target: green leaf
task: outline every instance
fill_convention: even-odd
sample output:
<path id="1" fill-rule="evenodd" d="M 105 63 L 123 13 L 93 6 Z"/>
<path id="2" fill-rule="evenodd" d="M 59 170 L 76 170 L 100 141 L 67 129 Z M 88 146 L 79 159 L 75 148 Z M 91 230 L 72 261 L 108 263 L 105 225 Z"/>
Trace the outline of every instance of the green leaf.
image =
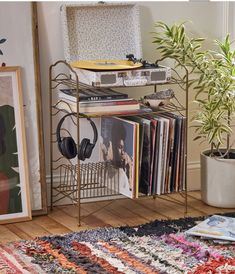
<path id="1" fill-rule="evenodd" d="M 193 142 L 194 141 L 198 140 L 202 138 L 202 136 L 195 136 L 197 137 L 193 138 Z"/>
<path id="2" fill-rule="evenodd" d="M 193 38 L 192 41 L 197 42 L 201 42 L 205 41 L 205 38 Z"/>
<path id="3" fill-rule="evenodd" d="M 232 76 L 235 77 L 235 65 L 232 70 Z"/>
<path id="4" fill-rule="evenodd" d="M 4 43 L 6 40 L 5 38 L 4 38 L 0 40 L 0 44 Z"/>
<path id="5" fill-rule="evenodd" d="M 202 138 L 215 147 L 220 145 L 224 140 L 226 134 L 231 134 L 231 129 L 227 123 L 228 119 L 227 115 L 228 111 L 233 116 L 235 109 L 235 98 L 233 94 L 235 87 L 235 80 L 231 77 L 235 77 L 235 68 L 234 64 L 235 52 L 231 50 L 231 42 L 229 34 L 223 41 L 216 41 L 217 46 L 217 50 L 208 50 L 204 51 L 201 49 L 204 38 L 192 38 L 188 36 L 184 23 L 178 24 L 168 25 L 160 21 L 157 25 L 157 31 L 154 35 L 154 43 L 158 44 L 158 49 L 163 57 L 175 60 L 175 67 L 186 69 L 189 73 L 189 92 L 193 92 L 194 97 L 198 105 L 199 110 L 197 114 L 193 117 L 193 121 L 197 124 L 196 131 L 196 139 Z M 187 77 L 182 76 L 184 83 Z"/>

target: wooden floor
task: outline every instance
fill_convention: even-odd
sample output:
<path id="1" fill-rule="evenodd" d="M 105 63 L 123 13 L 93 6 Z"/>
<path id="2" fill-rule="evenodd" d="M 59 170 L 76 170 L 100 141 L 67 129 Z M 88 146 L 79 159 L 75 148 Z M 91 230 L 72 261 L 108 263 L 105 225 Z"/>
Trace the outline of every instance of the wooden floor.
<path id="1" fill-rule="evenodd" d="M 22 239 L 32 239 L 38 236 L 53 234 L 60 234 L 92 228 L 108 226 L 123 226 L 128 225 L 133 226 L 151 221 L 157 219 L 173 219 L 183 217 L 185 216 L 184 198 L 179 194 L 173 194 L 169 195 L 165 195 L 155 199 L 151 198 L 142 198 L 137 200 L 125 199 L 88 203 L 82 204 L 82 214 L 81 227 L 78 228 L 76 216 L 77 214 L 76 207 L 71 205 L 56 207 L 46 216 L 33 217 L 32 221 L 4 225 L 0 225 L 0 243 L 5 243 L 11 241 Z M 188 211 L 187 216 L 191 216 L 194 217 L 216 213 L 233 212 L 235 209 L 224 209 L 211 207 L 206 205 L 201 201 L 200 192 L 197 191 L 188 193 Z"/>

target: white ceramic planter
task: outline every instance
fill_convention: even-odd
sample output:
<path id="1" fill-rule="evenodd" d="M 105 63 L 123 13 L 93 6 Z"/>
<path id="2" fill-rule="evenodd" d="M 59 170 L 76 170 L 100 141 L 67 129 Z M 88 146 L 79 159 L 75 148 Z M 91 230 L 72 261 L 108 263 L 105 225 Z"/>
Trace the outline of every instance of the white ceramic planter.
<path id="1" fill-rule="evenodd" d="M 235 208 L 235 159 L 224 159 L 214 158 L 207 156 L 209 151 L 206 151 L 201 154 L 201 186 L 202 200 L 209 205 L 217 207 L 230 208 Z"/>

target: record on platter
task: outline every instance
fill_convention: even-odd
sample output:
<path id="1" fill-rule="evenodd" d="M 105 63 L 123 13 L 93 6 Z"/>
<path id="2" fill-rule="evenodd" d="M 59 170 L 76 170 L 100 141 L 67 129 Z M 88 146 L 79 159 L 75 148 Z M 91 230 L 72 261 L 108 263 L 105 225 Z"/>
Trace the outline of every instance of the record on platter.
<path id="1" fill-rule="evenodd" d="M 142 66 L 142 63 L 134 63 L 133 61 L 125 60 L 81 60 L 79 61 L 75 61 L 70 63 L 71 66 L 75 68 L 79 68 L 93 70 L 114 70 L 133 69 L 138 68 Z"/>

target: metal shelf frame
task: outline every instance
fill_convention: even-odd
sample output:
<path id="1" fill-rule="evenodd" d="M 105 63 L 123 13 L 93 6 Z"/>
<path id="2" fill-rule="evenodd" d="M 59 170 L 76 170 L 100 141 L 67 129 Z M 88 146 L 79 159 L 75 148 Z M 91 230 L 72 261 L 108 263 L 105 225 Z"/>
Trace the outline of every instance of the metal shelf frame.
<path id="1" fill-rule="evenodd" d="M 54 125 L 54 118 L 60 113 L 66 113 L 73 112 L 68 103 L 64 101 L 62 102 L 68 104 L 68 110 L 60 109 L 58 106 L 59 101 L 54 98 L 60 88 L 67 88 L 76 89 L 77 95 L 77 113 L 79 113 L 79 90 L 87 87 L 96 89 L 96 87 L 88 86 L 79 82 L 78 76 L 71 66 L 66 61 L 60 60 L 50 66 L 49 73 L 49 95 L 50 117 L 50 168 L 51 190 L 51 211 L 54 205 L 64 198 L 69 198 L 77 207 L 77 214 L 78 225 L 81 226 L 81 199 L 98 198 L 103 197 L 120 195 L 118 187 L 118 178 L 114 177 L 111 179 L 106 175 L 110 172 L 113 172 L 114 167 L 109 163 L 105 162 L 89 163 L 80 163 L 80 160 L 77 158 L 75 163 L 61 156 L 54 159 L 56 152 L 55 147 L 57 142 L 56 139 L 56 133 Z M 175 96 L 176 104 L 172 103 L 149 113 L 156 114 L 167 112 L 174 112 L 185 113 L 186 120 L 185 141 L 185 165 L 184 176 L 185 180 L 184 185 L 184 197 L 185 215 L 188 211 L 187 164 L 188 140 L 188 92 L 189 88 L 188 77 L 188 71 L 186 71 L 185 80 L 183 83 L 174 79 L 170 82 L 161 84 L 158 85 L 172 85 L 176 84 L 180 86 L 184 83 L 186 92 L 185 97 L 185 106 L 182 106 Z M 77 144 L 80 143 L 79 137 L 80 131 L 80 119 L 79 115 L 74 114 L 74 116 L 70 116 L 71 121 L 76 126 Z M 90 117 L 114 116 L 111 114 L 99 115 L 98 112 L 96 115 L 91 115 Z M 154 92 L 157 92 L 157 85 L 150 85 L 154 87 Z M 116 116 L 129 116 L 132 114 L 124 114 Z M 154 195 L 153 198 L 155 198 L 159 195 Z M 131 116 L 137 116 L 135 113 Z M 70 134 L 67 130 L 63 129 L 69 134 Z"/>

